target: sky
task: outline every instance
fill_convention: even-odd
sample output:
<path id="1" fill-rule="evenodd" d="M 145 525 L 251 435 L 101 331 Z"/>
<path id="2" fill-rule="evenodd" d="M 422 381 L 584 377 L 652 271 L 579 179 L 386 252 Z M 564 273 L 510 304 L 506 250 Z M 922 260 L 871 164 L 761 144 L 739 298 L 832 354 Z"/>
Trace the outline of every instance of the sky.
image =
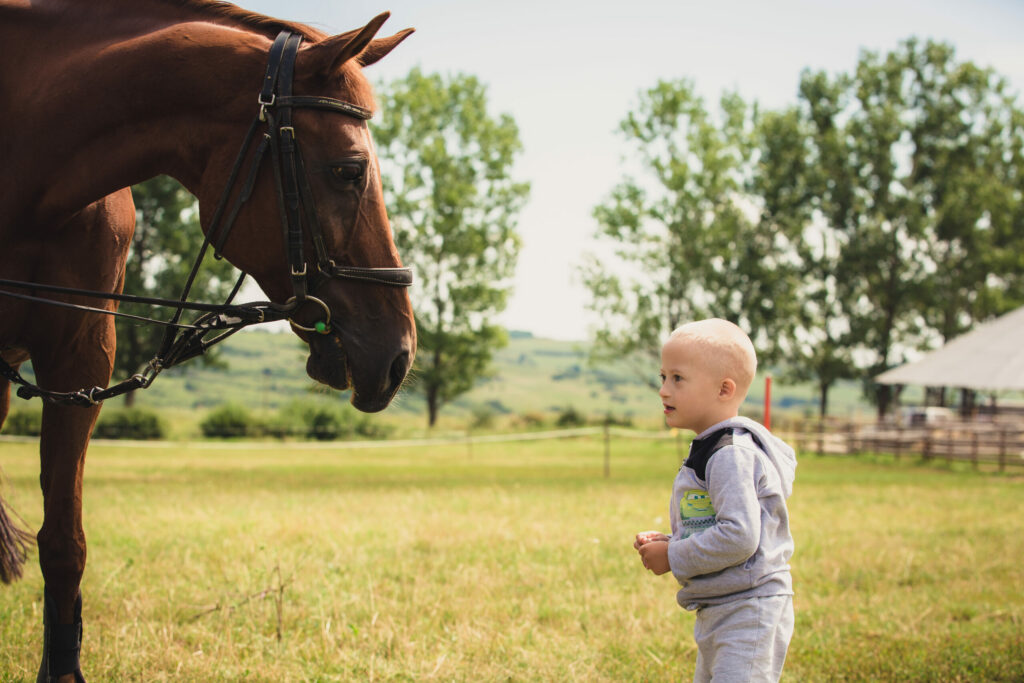
<path id="1" fill-rule="evenodd" d="M 509 329 L 561 340 L 586 340 L 595 321 L 585 312 L 588 296 L 577 272 L 592 244 L 596 225 L 591 212 L 622 178 L 623 159 L 631 151 L 615 129 L 637 102 L 638 94 L 663 79 L 690 78 L 711 109 L 724 91 L 734 91 L 768 109 L 794 104 L 800 72 L 807 68 L 835 73 L 851 71 L 863 49 L 886 53 L 910 36 L 946 41 L 956 48 L 957 59 L 992 68 L 1007 79 L 1014 93 L 1024 91 L 1024 0 L 702 0 L 522 0 L 498 3 L 482 0 L 240 0 L 243 8 L 309 24 L 333 34 L 358 27 L 384 10 L 392 13 L 380 36 L 413 26 L 417 31 L 386 58 L 364 72 L 376 84 L 401 78 L 413 67 L 446 75 L 471 74 L 487 85 L 491 114 L 509 113 L 516 121 L 524 148 L 512 176 L 531 183 L 531 197 L 518 219 L 523 244 L 509 306 L 497 319 Z"/>

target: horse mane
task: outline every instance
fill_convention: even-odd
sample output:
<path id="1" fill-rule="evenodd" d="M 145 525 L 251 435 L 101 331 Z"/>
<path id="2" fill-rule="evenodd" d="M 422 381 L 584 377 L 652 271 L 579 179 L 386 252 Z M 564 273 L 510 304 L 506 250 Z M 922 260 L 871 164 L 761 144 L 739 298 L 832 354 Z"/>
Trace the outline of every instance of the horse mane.
<path id="1" fill-rule="evenodd" d="M 284 29 L 301 36 L 307 44 L 317 43 L 329 38 L 330 34 L 302 23 L 278 19 L 242 8 L 223 0 L 0 0 L 0 16 L 15 13 L 28 13 L 34 10 L 57 13 L 69 22 L 93 20 L 99 17 L 108 22 L 108 26 L 123 25 L 127 31 L 138 31 L 139 20 L 146 21 L 147 17 L 157 26 L 172 22 L 196 20 L 246 32 L 273 40 Z M 340 76 L 348 89 L 353 102 L 371 110 L 375 108 L 375 97 L 369 80 L 361 76 L 361 66 L 356 58 L 341 66 Z M 342 33 L 354 37 L 360 29 Z"/>
<path id="2" fill-rule="evenodd" d="M 318 42 L 331 36 L 326 33 L 301 23 L 282 20 L 248 10 L 223 0 L 156 0 L 161 3 L 182 9 L 208 19 L 214 23 L 248 30 L 271 39 L 275 38 L 283 29 L 302 36 L 309 43 Z M 343 67 L 343 77 L 354 100 L 371 109 L 375 109 L 375 99 L 372 86 L 366 78 L 350 77 L 350 71 L 357 74 L 360 70 L 353 61 Z M 354 36 L 358 29 L 350 32 Z"/>
<path id="3" fill-rule="evenodd" d="M 167 4 L 173 5 L 209 18 L 216 23 L 245 28 L 273 39 L 280 31 L 287 30 L 299 35 L 310 42 L 317 42 L 327 37 L 325 33 L 304 24 L 277 19 L 248 10 L 222 0 L 161 0 Z"/>

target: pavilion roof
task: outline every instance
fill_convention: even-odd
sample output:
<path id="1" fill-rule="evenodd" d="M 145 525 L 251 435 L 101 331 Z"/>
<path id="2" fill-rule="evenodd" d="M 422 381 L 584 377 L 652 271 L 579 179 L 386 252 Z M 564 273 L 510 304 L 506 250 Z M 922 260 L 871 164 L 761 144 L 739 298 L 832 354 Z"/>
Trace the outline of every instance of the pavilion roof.
<path id="1" fill-rule="evenodd" d="M 930 352 L 919 360 L 893 368 L 875 377 L 875 381 L 881 384 L 898 384 L 947 387 L 994 391 L 1003 390 L 1024 390 L 1024 306 L 999 317 L 978 325 L 972 330 L 952 340 L 940 348 Z"/>

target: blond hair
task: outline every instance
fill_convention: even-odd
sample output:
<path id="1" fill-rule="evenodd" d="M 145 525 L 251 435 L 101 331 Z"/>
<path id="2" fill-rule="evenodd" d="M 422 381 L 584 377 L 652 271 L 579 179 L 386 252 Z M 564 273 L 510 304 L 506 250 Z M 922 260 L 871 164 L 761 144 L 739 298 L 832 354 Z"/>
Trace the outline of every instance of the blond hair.
<path id="1" fill-rule="evenodd" d="M 736 384 L 737 394 L 741 399 L 745 397 L 753 381 L 757 367 L 756 351 L 748 335 L 739 327 L 733 323 L 723 319 L 714 318 L 687 323 L 674 330 L 670 336 L 669 341 L 684 341 L 694 345 L 700 355 L 702 363 L 719 379 L 731 378 Z"/>

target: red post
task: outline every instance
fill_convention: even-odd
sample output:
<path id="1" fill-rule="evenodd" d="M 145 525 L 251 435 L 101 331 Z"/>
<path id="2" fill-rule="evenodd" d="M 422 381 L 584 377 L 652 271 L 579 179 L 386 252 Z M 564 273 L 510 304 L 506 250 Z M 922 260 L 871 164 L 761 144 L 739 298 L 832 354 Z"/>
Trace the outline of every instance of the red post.
<path id="1" fill-rule="evenodd" d="M 767 375 L 765 379 L 764 417 L 763 425 L 770 430 L 771 428 L 771 387 L 772 379 L 770 375 Z"/>

